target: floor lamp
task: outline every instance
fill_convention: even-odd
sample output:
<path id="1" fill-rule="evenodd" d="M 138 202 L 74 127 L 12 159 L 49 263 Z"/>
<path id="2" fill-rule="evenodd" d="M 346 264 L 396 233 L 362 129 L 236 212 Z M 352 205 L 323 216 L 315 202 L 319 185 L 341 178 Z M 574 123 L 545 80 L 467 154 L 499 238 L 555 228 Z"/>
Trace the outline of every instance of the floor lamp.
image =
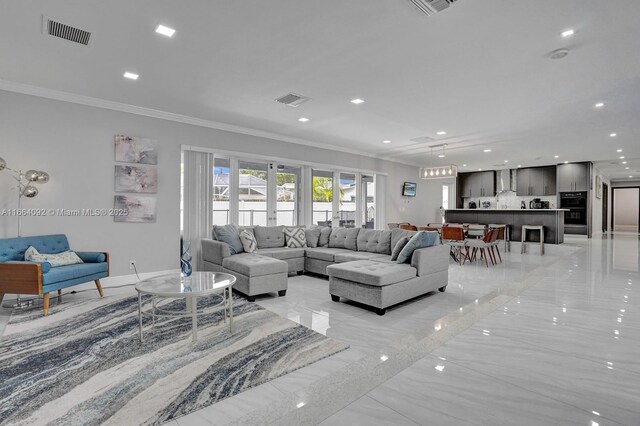
<path id="1" fill-rule="evenodd" d="M 33 184 L 46 184 L 49 180 L 49 176 L 46 172 L 34 170 L 29 170 L 25 172 L 7 167 L 6 161 L 0 157 L 0 171 L 7 170 L 14 174 L 13 178 L 17 181 L 18 199 L 18 221 L 17 236 L 20 237 L 22 229 L 22 215 L 20 211 L 22 208 L 22 197 L 33 198 L 38 195 L 38 188 Z M 13 307 L 21 307 L 25 305 L 30 305 L 32 301 L 21 302 L 20 295 L 17 295 L 17 303 Z"/>

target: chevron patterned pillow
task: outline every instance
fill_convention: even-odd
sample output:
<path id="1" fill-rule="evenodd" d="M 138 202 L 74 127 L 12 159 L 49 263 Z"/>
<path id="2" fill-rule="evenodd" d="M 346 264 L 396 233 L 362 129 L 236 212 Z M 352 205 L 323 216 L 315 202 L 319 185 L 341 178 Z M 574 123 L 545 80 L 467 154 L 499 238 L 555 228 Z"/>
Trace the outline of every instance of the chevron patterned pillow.
<path id="1" fill-rule="evenodd" d="M 290 248 L 300 248 L 307 247 L 306 239 L 306 235 L 304 229 L 299 227 L 295 227 L 289 228 L 285 227 L 284 230 L 286 246 Z"/>

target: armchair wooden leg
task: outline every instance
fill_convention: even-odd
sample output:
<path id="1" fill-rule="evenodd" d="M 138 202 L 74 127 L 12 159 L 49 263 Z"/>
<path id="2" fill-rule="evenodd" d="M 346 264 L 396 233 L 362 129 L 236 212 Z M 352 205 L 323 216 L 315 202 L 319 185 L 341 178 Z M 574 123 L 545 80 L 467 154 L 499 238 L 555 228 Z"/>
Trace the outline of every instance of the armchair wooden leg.
<path id="1" fill-rule="evenodd" d="M 48 315 L 49 305 L 50 297 L 49 293 L 45 293 L 43 296 L 43 315 L 46 316 Z"/>
<path id="2" fill-rule="evenodd" d="M 97 280 L 95 280 L 96 287 L 99 293 L 100 297 L 103 297 L 103 292 L 100 281 L 98 278 Z"/>

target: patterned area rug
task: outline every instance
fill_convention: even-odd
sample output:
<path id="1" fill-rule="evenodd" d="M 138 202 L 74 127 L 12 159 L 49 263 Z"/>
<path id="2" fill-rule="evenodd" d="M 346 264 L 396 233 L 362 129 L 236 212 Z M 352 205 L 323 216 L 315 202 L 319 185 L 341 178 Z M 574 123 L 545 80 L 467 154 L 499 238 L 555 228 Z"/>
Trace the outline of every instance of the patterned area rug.
<path id="1" fill-rule="evenodd" d="M 0 342 L 0 424 L 39 425 L 160 424 L 202 408 L 349 348 L 346 344 L 333 340 L 240 298 L 234 298 L 234 333 L 230 334 L 228 324 L 224 322 L 222 311 L 199 317 L 198 343 L 191 344 L 191 322 L 189 318 L 159 322 L 152 328 L 150 318 L 145 317 L 145 341 L 141 344 L 138 339 L 137 297 L 96 299 L 53 306 L 48 317 L 42 317 L 39 308 L 14 313 Z M 198 308 L 204 308 L 220 302 L 218 295 L 198 302 Z M 184 309 L 184 300 L 174 300 L 165 305 L 165 309 Z"/>

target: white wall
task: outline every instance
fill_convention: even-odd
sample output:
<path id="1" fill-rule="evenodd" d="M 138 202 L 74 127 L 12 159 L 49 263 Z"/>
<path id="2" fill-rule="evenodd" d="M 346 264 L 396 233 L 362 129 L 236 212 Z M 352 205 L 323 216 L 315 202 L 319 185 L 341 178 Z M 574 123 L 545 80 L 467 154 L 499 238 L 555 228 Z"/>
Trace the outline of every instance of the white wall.
<path id="1" fill-rule="evenodd" d="M 592 236 L 597 236 L 603 233 L 602 224 L 602 210 L 603 206 L 602 204 L 605 196 L 603 192 L 602 198 L 598 199 L 596 196 L 597 184 L 597 176 L 600 176 L 602 183 L 609 185 L 609 193 L 607 198 L 609 203 L 608 210 L 610 216 L 611 210 L 610 182 L 604 177 L 599 169 L 594 166 L 592 175 L 593 183 L 592 181 L 591 200 Z"/>
<path id="2" fill-rule="evenodd" d="M 23 221 L 23 235 L 66 233 L 75 250 L 105 250 L 112 254 L 112 275 L 128 274 L 128 260 L 137 260 L 140 272 L 178 268 L 180 144 L 314 162 L 387 173 L 386 222 L 422 223 L 428 194 L 421 191 L 422 183 L 418 185 L 418 196 L 408 201 L 401 196 L 402 182 L 418 180 L 418 168 L 380 159 L 278 141 L 115 111 L 8 92 L 0 91 L 0 156 L 13 168 L 26 170 L 31 168 L 48 171 L 51 176 L 50 182 L 40 187 L 41 192 L 36 198 L 24 200 L 23 208 L 56 208 L 72 209 L 113 207 L 114 185 L 114 135 L 123 134 L 157 139 L 160 147 L 158 169 L 159 173 L 157 222 L 153 224 L 114 223 L 112 217 L 26 217 Z M 0 173 L 0 211 L 17 207 L 17 193 L 12 188 L 14 182 L 6 170 Z M 0 238 L 16 236 L 17 217 L 0 216 Z"/>
<path id="3" fill-rule="evenodd" d="M 449 204 L 449 208 L 456 208 L 456 190 L 455 192 L 456 179 L 433 179 L 418 182 L 417 194 L 426 197 L 422 202 L 422 211 L 419 219 L 410 222 L 419 226 L 425 225 L 428 223 L 440 223 L 442 219 L 440 208 L 442 204 L 442 186 L 446 184 L 450 187 Z"/>

